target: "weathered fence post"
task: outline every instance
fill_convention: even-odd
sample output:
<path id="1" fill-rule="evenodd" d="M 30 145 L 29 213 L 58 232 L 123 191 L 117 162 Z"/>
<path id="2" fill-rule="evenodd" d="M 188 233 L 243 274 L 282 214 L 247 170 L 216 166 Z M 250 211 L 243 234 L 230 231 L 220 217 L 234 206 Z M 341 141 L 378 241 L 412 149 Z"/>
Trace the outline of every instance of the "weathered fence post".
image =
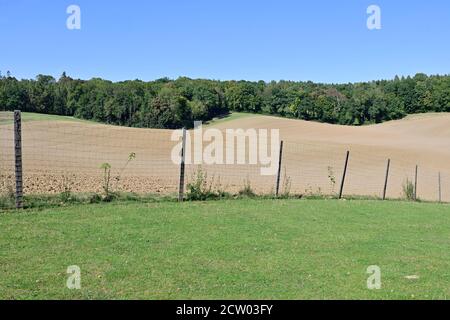
<path id="1" fill-rule="evenodd" d="M 347 151 L 346 156 L 344 168 L 341 182 L 339 194 L 339 199 L 343 198 L 342 197 L 344 185 L 347 169 L 349 157 L 349 151 Z"/>
<path id="2" fill-rule="evenodd" d="M 442 201 L 441 184 L 441 174 L 439 171 L 438 176 L 438 182 L 439 198 L 439 203 L 443 202 Z"/>
<path id="3" fill-rule="evenodd" d="M 184 194 L 185 174 L 185 164 L 186 144 L 186 130 L 187 129 L 183 128 L 182 144 L 181 157 L 180 169 L 179 186 L 179 190 L 178 201 L 182 202 L 184 198 Z"/>
<path id="4" fill-rule="evenodd" d="M 418 165 L 416 165 L 415 170 L 415 175 L 414 190 L 414 201 L 418 200 L 417 199 L 417 189 L 418 173 Z"/>
<path id="5" fill-rule="evenodd" d="M 383 193 L 383 195 L 382 199 L 384 200 L 386 199 L 386 195 L 388 179 L 390 167 L 390 159 L 388 159 L 387 164 L 385 179 Z"/>
<path id="6" fill-rule="evenodd" d="M 21 112 L 18 110 L 14 110 L 14 139 L 15 161 L 15 170 L 16 192 L 15 196 L 16 208 L 19 209 L 23 208 L 23 178 L 22 155 L 22 146 L 21 123 Z"/>
<path id="7" fill-rule="evenodd" d="M 276 184 L 276 195 L 278 198 L 279 192 L 280 177 L 281 173 L 282 157 L 283 147 L 283 139 L 280 143 L 279 157 L 278 168 Z"/>

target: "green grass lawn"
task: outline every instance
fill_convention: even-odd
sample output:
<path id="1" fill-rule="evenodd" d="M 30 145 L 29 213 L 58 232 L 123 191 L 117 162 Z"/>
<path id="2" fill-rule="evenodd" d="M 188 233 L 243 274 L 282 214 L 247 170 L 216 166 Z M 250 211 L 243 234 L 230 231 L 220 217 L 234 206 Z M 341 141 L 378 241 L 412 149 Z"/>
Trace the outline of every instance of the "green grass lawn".
<path id="1" fill-rule="evenodd" d="M 83 122 L 87 122 L 87 120 L 84 120 L 69 116 L 52 115 L 48 114 L 31 113 L 27 112 L 23 112 L 22 115 L 23 121 L 70 121 Z"/>
<path id="2" fill-rule="evenodd" d="M 21 112 L 22 122 L 33 121 L 64 121 L 87 122 L 94 122 L 87 120 L 79 119 L 74 117 L 66 116 L 55 115 L 45 114 L 26 112 Z M 0 112 L 4 115 L 0 115 L 0 124 L 13 124 L 13 112 Z"/>
<path id="3" fill-rule="evenodd" d="M 10 212 L 0 214 L 0 298 L 5 299 L 77 299 L 130 298 L 145 299 L 425 299 L 449 299 L 450 292 L 450 205 L 418 203 L 370 201 L 305 200 L 230 200 L 226 201 L 183 203 L 166 202 L 152 203 L 120 203 L 85 205 L 36 211 Z M 69 265 L 78 265 L 81 269 L 81 290 L 66 289 L 66 270 Z M 372 264 L 381 267 L 382 285 L 381 290 L 368 290 L 366 268 Z M 406 279 L 413 274 L 418 279 Z"/>
<path id="4" fill-rule="evenodd" d="M 98 123 L 93 120 L 87 120 L 75 118 L 76 117 L 45 114 L 26 112 L 22 112 L 21 114 L 23 122 L 30 121 L 74 121 L 79 122 Z M 228 115 L 219 118 L 215 118 L 207 122 L 204 126 L 211 126 L 238 119 L 248 117 L 254 116 L 258 116 L 257 114 L 237 112 L 233 112 Z M 5 124 L 9 124 L 13 123 L 13 112 L 6 112 L 0 111 L 0 125 Z"/>
<path id="5" fill-rule="evenodd" d="M 100 123 L 93 120 L 87 120 L 75 118 L 76 117 L 45 114 L 26 112 L 22 112 L 21 114 L 23 122 L 34 121 L 69 121 L 91 123 Z M 214 126 L 226 122 L 236 120 L 242 118 L 259 116 L 258 114 L 238 112 L 233 112 L 229 114 L 222 117 L 218 117 L 211 120 L 205 123 L 204 126 L 207 127 Z M 13 112 L 6 112 L 0 111 L 0 125 L 11 124 L 13 123 Z"/>
<path id="6" fill-rule="evenodd" d="M 243 118 L 250 117 L 255 117 L 259 116 L 259 114 L 240 112 L 231 112 L 231 113 L 222 117 L 218 117 L 211 120 L 206 123 L 205 126 L 213 126 L 221 124 L 227 122 L 232 121 Z"/>

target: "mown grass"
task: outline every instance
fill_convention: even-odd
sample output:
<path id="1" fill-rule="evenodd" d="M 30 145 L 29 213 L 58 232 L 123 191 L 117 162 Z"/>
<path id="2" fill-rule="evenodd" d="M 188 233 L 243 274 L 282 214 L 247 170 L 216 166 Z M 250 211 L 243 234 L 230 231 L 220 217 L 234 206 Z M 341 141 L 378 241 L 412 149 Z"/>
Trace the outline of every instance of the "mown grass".
<path id="1" fill-rule="evenodd" d="M 98 123 L 93 120 L 85 120 L 70 116 L 66 116 L 46 114 L 27 112 L 22 112 L 21 114 L 23 122 L 34 121 L 72 121 L 77 122 Z M 215 118 L 205 123 L 205 126 L 211 126 L 238 119 L 253 116 L 257 116 L 257 114 L 238 112 L 233 112 L 223 116 Z M 5 124 L 13 124 L 13 112 L 0 111 L 0 125 Z"/>
<path id="2" fill-rule="evenodd" d="M 217 117 L 207 122 L 206 122 L 205 126 L 213 126 L 221 124 L 227 122 L 232 121 L 243 118 L 250 117 L 254 117 L 259 115 L 254 113 L 236 112 L 232 112 L 228 114 L 221 117 Z"/>
<path id="3" fill-rule="evenodd" d="M 0 299 L 94 299 L 113 298 L 136 299 L 405 299 L 448 299 L 450 295 L 450 217 L 448 205 L 402 202 L 315 200 L 278 200 L 245 199 L 202 202 L 105 203 L 38 210 L 12 211 L 0 214 Z M 382 273 L 382 290 L 368 290 L 366 268 L 371 265 L 379 265 Z M 65 285 L 67 277 L 66 270 L 69 265 L 78 265 L 81 269 L 81 290 L 68 290 Z M 419 279 L 407 280 L 408 275 L 416 275 Z"/>
<path id="4" fill-rule="evenodd" d="M 79 119 L 74 117 L 68 116 L 54 115 L 48 114 L 44 114 L 28 112 L 21 112 L 22 122 L 35 121 L 60 121 L 83 122 L 92 122 L 94 121 Z M 1 115 L 0 124 L 13 124 L 13 112 L 5 112 L 1 111 L 0 114 Z"/>

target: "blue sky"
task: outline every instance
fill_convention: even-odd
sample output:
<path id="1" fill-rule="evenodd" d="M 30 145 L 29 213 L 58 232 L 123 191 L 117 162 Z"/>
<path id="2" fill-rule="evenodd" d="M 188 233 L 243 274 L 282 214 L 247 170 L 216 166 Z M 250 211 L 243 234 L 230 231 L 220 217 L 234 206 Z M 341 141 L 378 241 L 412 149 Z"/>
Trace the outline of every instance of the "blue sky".
<path id="1" fill-rule="evenodd" d="M 58 76 L 64 71 L 72 77 L 86 79 L 100 77 L 116 81 L 131 79 L 153 80 L 165 76 L 172 78 L 183 76 L 224 80 L 289 80 L 340 83 L 392 78 L 396 75 L 412 75 L 419 71 L 429 74 L 450 74 L 450 0 L 413 1 L 409 0 L 340 0 L 309 0 L 175 0 L 108 0 L 0 0 L 0 70 L 4 73 L 8 70 L 18 78 L 33 78 L 40 73 Z M 372 4 L 380 5 L 382 15 L 382 30 L 371 30 L 366 27 L 367 7 Z M 81 7 L 81 30 L 67 30 L 66 25 L 66 9 L 71 3 Z"/>

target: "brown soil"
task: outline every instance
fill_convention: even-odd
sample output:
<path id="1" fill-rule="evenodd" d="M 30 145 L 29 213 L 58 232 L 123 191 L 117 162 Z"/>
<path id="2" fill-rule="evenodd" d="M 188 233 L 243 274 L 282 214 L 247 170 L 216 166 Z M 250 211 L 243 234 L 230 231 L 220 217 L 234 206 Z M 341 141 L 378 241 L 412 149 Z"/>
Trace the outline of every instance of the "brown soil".
<path id="1" fill-rule="evenodd" d="M 339 190 L 346 149 L 351 152 L 344 194 L 351 195 L 381 196 L 383 187 L 387 159 L 391 158 L 391 168 L 387 193 L 388 197 L 397 198 L 402 196 L 402 185 L 406 179 L 414 179 L 415 165 L 419 165 L 417 194 L 424 200 L 438 200 L 438 171 L 441 175 L 443 200 L 450 201 L 450 114 L 427 114 L 408 117 L 402 120 L 361 127 L 342 126 L 264 116 L 246 117 L 213 125 L 220 130 L 231 128 L 280 129 L 281 137 L 285 142 L 282 170 L 282 191 L 288 184 L 292 193 L 335 193 Z M 177 191 L 178 185 L 179 166 L 171 162 L 171 149 L 177 143 L 170 140 L 171 130 L 140 129 L 111 126 L 84 122 L 64 121 L 31 121 L 23 123 L 23 133 L 24 185 L 26 193 L 59 193 L 67 187 L 76 192 L 101 192 L 103 180 L 101 164 L 106 162 L 112 165 L 112 185 L 114 189 L 142 193 L 156 193 L 165 194 Z M 208 173 L 208 179 L 214 186 L 234 192 L 240 189 L 248 178 L 256 192 L 274 192 L 275 176 L 261 176 L 258 165 L 203 165 L 203 169 Z M 13 132 L 11 124 L 1 124 L 0 129 L 0 165 L 2 181 L 0 188 L 3 193 L 13 184 Z M 187 177 L 188 181 L 198 166 L 187 165 Z M 127 165 L 128 154 L 136 153 L 136 158 Z"/>

